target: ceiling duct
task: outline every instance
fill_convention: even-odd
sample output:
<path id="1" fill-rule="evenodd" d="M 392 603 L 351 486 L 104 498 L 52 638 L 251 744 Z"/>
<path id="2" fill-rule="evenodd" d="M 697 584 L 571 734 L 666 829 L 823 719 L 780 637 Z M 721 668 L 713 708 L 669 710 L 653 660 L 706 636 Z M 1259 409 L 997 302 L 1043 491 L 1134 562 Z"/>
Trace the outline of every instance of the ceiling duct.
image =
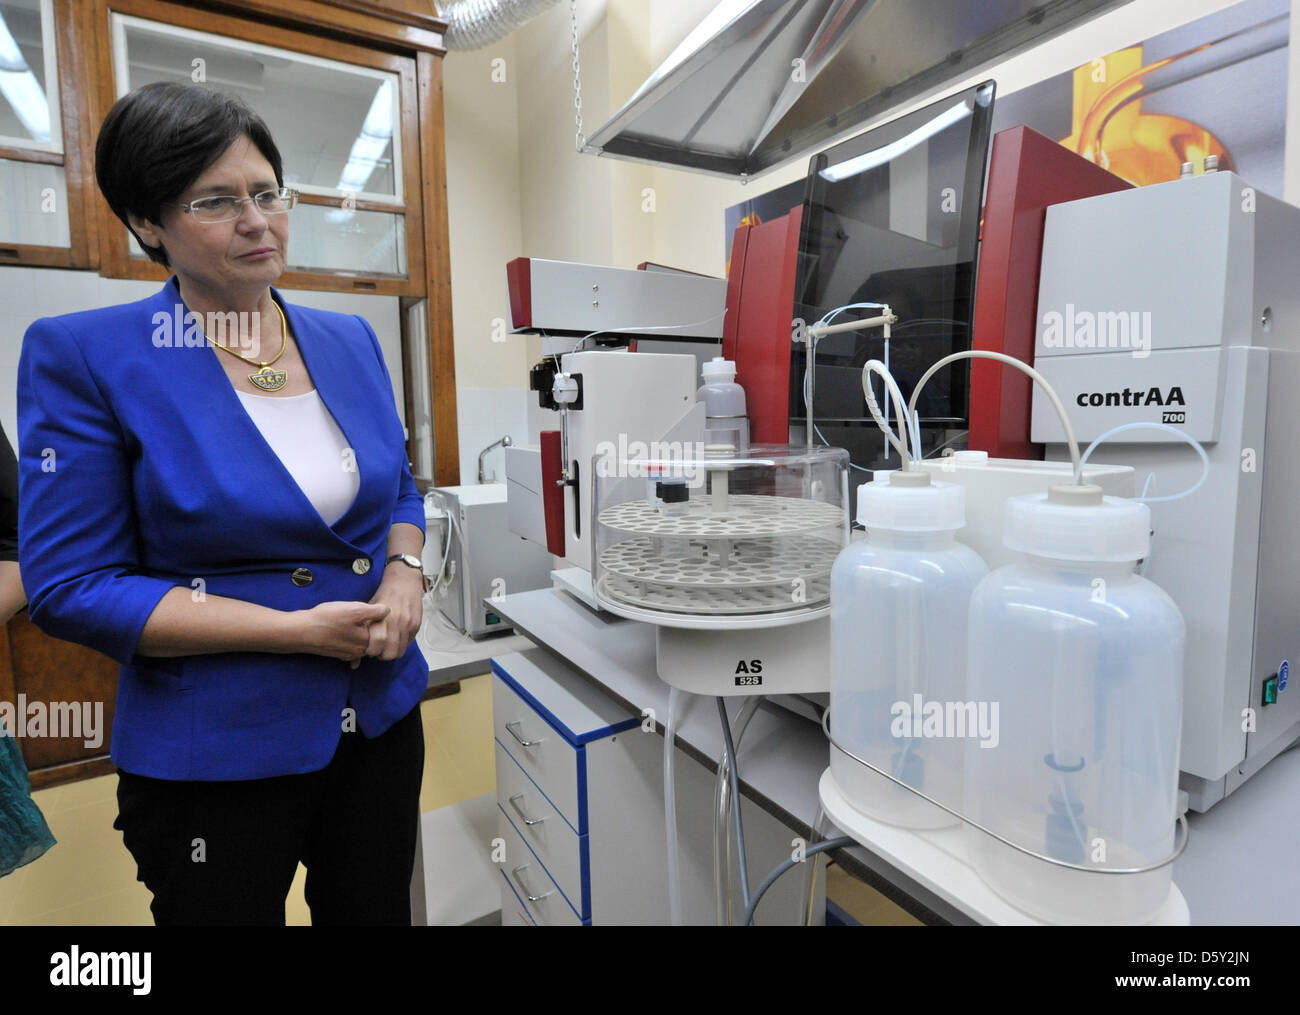
<path id="1" fill-rule="evenodd" d="M 1129 0 L 757 0 L 722 0 L 630 99 L 587 143 L 586 152 L 731 176 L 751 176 L 851 133 L 868 121 L 913 100 L 927 97 L 993 63 L 1124 3 Z"/>
<path id="2" fill-rule="evenodd" d="M 456 3 L 438 5 L 439 15 L 449 24 L 444 36 L 444 44 L 448 50 L 476 50 L 498 42 L 540 13 L 554 6 L 559 0 L 460 0 Z"/>

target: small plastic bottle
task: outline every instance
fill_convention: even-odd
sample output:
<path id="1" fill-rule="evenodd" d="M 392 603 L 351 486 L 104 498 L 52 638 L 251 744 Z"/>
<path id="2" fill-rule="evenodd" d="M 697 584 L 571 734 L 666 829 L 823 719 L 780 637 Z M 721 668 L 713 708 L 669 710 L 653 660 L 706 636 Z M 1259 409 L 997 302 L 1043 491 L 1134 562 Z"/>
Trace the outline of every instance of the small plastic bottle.
<path id="1" fill-rule="evenodd" d="M 963 738 L 945 724 L 949 715 L 966 717 L 966 622 L 971 593 L 988 569 L 976 552 L 955 540 L 955 533 L 965 525 L 963 487 L 934 481 L 928 471 L 894 472 L 858 488 L 857 515 L 867 534 L 838 554 L 831 575 L 831 731 L 838 744 L 953 810 L 961 811 Z M 910 828 L 932 828 L 955 824 L 957 819 L 831 747 L 831 771 L 837 785 L 854 807 L 870 817 Z M 963 736 L 978 736 L 978 721 L 962 731 Z"/>
<path id="2" fill-rule="evenodd" d="M 749 444 L 749 425 L 744 389 L 736 382 L 736 363 L 721 357 L 716 357 L 702 365 L 701 371 L 705 383 L 697 390 L 697 400 L 706 405 L 706 443 L 730 443 L 743 451 Z"/>
<path id="3" fill-rule="evenodd" d="M 1061 861 L 1099 869 L 1143 867 L 1167 858 L 1174 844 L 1183 686 L 1184 623 L 1176 605 L 1158 586 L 1134 572 L 1149 550 L 1150 511 L 1143 503 L 1103 495 L 1099 486 L 1053 486 L 1048 492 L 1008 498 L 1003 542 L 1020 555 L 1017 561 L 990 573 L 975 590 L 969 611 L 970 695 L 999 703 L 999 743 L 991 750 L 967 744 L 964 814 L 1020 846 Z M 1151 921 L 1168 897 L 1171 866 L 1140 874 L 1104 874 L 1061 867 L 1020 852 L 971 827 L 967 832 L 971 865 L 991 888 L 1016 907 L 1040 919 L 1055 923 L 1134 924 Z"/>

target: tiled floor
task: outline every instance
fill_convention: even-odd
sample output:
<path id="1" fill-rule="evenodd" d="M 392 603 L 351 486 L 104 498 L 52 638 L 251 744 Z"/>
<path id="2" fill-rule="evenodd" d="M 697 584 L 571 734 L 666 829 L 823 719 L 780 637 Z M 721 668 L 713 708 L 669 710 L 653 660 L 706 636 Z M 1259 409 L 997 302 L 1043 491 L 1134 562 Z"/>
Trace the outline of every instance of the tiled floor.
<path id="1" fill-rule="evenodd" d="M 149 891 L 136 880 L 135 864 L 112 825 L 117 813 L 115 774 L 38 791 L 33 795 L 58 843 L 44 857 L 0 880 L 0 925 L 113 925 L 152 924 Z M 486 675 L 462 681 L 461 693 L 423 702 L 421 710 L 425 733 L 426 755 L 421 794 L 421 812 L 495 792 L 495 765 L 492 741 L 490 680 Z M 305 870 L 300 866 L 286 905 L 286 922 L 293 926 L 311 923 L 303 894 Z"/>
<path id="2" fill-rule="evenodd" d="M 38 791 L 34 796 L 58 842 L 44 857 L 0 880 L 0 925 L 112 925 L 151 924 L 150 893 L 136 879 L 135 865 L 112 824 L 117 814 L 115 774 Z M 463 680 L 460 693 L 423 702 L 421 710 L 425 734 L 426 755 L 421 794 L 422 813 L 496 792 L 489 675 Z M 866 885 L 831 867 L 828 872 L 828 894 L 854 918 L 871 925 L 906 925 L 918 922 Z M 305 870 L 300 866 L 285 907 L 288 925 L 309 925 L 310 918 L 303 894 Z"/>

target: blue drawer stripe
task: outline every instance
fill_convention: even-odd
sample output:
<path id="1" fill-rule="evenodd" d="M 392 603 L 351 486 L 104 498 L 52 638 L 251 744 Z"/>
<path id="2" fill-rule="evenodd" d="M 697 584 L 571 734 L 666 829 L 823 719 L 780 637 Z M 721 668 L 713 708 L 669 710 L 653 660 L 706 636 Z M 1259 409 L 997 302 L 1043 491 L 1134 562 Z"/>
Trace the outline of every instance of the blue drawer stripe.
<path id="1" fill-rule="evenodd" d="M 581 733 L 575 732 L 562 723 L 552 712 L 499 665 L 496 659 L 491 659 L 492 672 L 498 676 L 514 691 L 522 698 L 558 733 L 575 748 L 596 740 L 622 732 L 640 724 L 640 718 L 632 717 L 614 724 Z"/>

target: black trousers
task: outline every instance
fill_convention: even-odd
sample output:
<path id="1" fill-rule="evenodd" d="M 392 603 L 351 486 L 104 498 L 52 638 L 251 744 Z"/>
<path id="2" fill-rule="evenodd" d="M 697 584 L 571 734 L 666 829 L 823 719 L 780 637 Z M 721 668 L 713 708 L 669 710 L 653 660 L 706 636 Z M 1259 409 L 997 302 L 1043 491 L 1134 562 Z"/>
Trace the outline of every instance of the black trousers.
<path id="1" fill-rule="evenodd" d="M 285 900 L 300 860 L 307 870 L 305 893 L 314 925 L 410 925 L 410 896 L 424 755 L 423 729 L 418 705 L 381 736 L 368 740 L 360 731 L 343 734 L 330 765 L 318 772 L 233 782 L 159 780 L 119 771 L 117 827 L 138 866 L 138 877 L 154 895 L 151 907 L 156 925 L 285 925 Z"/>

